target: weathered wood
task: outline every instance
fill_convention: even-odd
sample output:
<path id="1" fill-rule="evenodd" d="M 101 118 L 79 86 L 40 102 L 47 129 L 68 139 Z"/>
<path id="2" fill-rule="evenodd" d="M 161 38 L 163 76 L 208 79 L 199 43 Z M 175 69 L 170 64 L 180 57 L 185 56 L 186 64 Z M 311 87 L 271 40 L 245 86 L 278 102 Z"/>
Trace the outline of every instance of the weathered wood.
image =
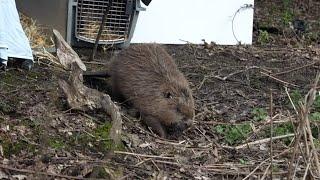
<path id="1" fill-rule="evenodd" d="M 94 89 L 86 87 L 83 83 L 83 73 L 86 69 L 86 67 L 77 54 L 65 41 L 57 30 L 53 30 L 57 52 L 57 56 L 60 62 L 69 72 L 69 76 L 68 80 L 59 79 L 59 85 L 65 94 L 67 98 L 68 105 L 73 109 L 85 111 L 97 109 L 101 109 L 111 116 L 112 122 L 112 127 L 110 131 L 110 137 L 114 142 L 117 146 L 121 141 L 121 137 L 122 121 L 120 112 L 118 106 L 111 100 L 110 96 Z"/>

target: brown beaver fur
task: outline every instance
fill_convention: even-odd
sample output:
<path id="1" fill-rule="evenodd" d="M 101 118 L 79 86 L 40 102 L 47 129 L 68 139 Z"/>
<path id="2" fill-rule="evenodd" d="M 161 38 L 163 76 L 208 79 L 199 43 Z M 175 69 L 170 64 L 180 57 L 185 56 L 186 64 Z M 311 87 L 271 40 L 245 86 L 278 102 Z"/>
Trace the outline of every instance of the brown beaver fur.
<path id="1" fill-rule="evenodd" d="M 194 117 L 194 102 L 191 89 L 190 88 L 188 82 L 182 73 L 178 69 L 173 59 L 160 45 L 154 44 L 142 44 L 140 45 L 134 45 L 121 51 L 112 61 L 110 67 L 110 72 L 112 80 L 112 85 L 113 93 L 130 101 L 133 105 L 140 113 L 144 122 L 155 132 L 161 137 L 166 137 L 168 131 L 176 132 L 174 131 L 181 131 L 190 125 Z"/>

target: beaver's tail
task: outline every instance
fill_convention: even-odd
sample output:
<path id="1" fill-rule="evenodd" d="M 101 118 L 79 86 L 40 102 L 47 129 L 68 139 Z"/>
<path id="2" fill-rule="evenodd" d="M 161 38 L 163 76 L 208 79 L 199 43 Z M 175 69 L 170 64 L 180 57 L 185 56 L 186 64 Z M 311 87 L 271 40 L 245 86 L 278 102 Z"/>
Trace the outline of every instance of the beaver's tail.
<path id="1" fill-rule="evenodd" d="M 92 76 L 92 78 L 97 77 L 101 77 L 106 78 L 111 77 L 110 71 L 109 73 L 107 70 L 102 70 L 100 71 L 88 72 L 84 72 L 83 75 L 85 77 L 91 78 Z"/>

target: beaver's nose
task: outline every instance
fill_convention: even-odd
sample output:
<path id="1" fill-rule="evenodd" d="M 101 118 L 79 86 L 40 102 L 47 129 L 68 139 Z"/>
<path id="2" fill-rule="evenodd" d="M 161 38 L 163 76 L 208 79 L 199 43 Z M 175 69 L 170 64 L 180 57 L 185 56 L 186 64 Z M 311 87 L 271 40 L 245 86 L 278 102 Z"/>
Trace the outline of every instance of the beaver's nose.
<path id="1" fill-rule="evenodd" d="M 194 124 L 194 120 L 192 119 L 187 119 L 183 121 L 186 125 L 187 127 L 188 125 L 188 127 L 193 125 Z"/>
<path id="2" fill-rule="evenodd" d="M 189 119 L 184 119 L 178 123 L 175 124 L 175 129 L 182 131 L 193 125 L 193 120 Z"/>

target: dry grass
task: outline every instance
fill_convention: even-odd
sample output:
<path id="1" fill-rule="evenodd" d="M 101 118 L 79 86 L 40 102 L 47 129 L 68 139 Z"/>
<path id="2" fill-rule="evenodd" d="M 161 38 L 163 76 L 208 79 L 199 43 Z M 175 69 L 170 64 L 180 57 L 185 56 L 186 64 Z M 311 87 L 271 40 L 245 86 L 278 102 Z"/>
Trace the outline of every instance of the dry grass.
<path id="1" fill-rule="evenodd" d="M 39 64 L 43 64 L 52 67 L 61 67 L 55 56 L 51 54 L 51 53 L 47 51 L 47 48 L 51 48 L 55 46 L 54 45 L 52 38 L 45 33 L 44 32 L 42 27 L 41 29 L 41 25 L 36 22 L 37 21 L 33 19 L 21 13 L 20 12 L 20 16 L 21 24 L 30 42 L 31 47 L 36 60 L 37 60 Z"/>
<path id="2" fill-rule="evenodd" d="M 30 42 L 31 46 L 32 49 L 41 48 L 46 47 L 44 48 L 53 47 L 53 45 L 54 45 L 51 38 L 46 35 L 43 31 L 41 27 L 36 21 L 31 18 L 28 17 L 21 13 L 20 14 L 20 18 L 22 26 Z"/>
<path id="3" fill-rule="evenodd" d="M 84 24 L 83 30 L 80 31 L 80 34 L 85 37 L 91 39 L 96 39 L 96 37 L 99 31 L 101 21 L 88 21 L 90 22 L 85 25 Z M 103 40 L 115 40 L 124 38 L 124 36 L 115 34 L 114 33 L 113 31 L 105 27 L 102 34 L 101 35 L 100 39 Z"/>

